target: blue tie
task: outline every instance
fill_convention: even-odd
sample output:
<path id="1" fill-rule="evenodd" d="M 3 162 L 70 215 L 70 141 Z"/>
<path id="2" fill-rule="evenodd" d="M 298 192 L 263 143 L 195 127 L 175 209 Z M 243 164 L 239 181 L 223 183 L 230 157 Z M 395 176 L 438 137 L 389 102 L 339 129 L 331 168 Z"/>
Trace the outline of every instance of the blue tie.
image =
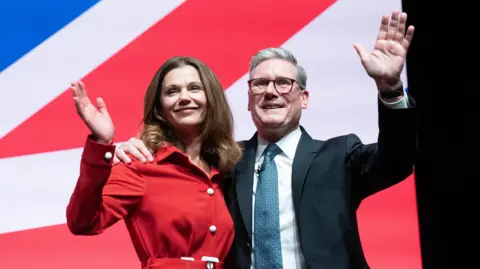
<path id="1" fill-rule="evenodd" d="M 283 268 L 280 235 L 280 227 L 278 189 L 278 176 L 276 164 L 273 159 L 281 150 L 276 144 L 269 144 L 265 150 L 265 154 L 263 162 L 259 171 L 257 187 L 255 197 L 254 220 L 254 233 L 255 269 L 272 269 Z"/>

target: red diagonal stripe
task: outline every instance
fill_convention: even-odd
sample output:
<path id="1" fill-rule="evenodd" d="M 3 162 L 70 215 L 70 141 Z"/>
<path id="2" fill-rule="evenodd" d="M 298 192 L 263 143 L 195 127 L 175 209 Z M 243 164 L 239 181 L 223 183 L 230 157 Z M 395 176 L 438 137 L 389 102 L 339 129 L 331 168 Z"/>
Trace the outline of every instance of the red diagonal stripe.
<path id="1" fill-rule="evenodd" d="M 109 268 L 122 269 L 140 268 L 140 264 L 124 224 L 122 221 L 109 228 L 104 234 L 97 236 L 75 236 L 70 233 L 66 225 L 58 225 L 36 229 L 4 234 L 0 234 L 0 268 L 6 269 L 91 269 Z"/>
<path id="2" fill-rule="evenodd" d="M 84 78 L 90 98 L 94 100 L 97 96 L 102 96 L 105 100 L 116 127 L 116 141 L 126 140 L 134 134 L 141 119 L 143 95 L 154 73 L 165 60 L 176 55 L 190 55 L 205 61 L 219 76 L 224 87 L 228 87 L 247 72 L 249 59 L 258 49 L 271 46 L 279 46 L 335 2 L 334 0 L 261 0 L 239 0 L 235 1 L 215 0 L 189 0 L 95 70 Z M 70 92 L 66 91 L 0 140 L 0 158 L 81 147 L 88 132 L 75 112 Z"/>

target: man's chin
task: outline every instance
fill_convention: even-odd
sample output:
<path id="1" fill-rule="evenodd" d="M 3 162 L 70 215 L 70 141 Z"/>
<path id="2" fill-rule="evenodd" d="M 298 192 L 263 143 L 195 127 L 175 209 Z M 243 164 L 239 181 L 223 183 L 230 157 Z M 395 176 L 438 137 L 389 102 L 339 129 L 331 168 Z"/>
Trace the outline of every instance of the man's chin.
<path id="1" fill-rule="evenodd" d="M 261 116 L 256 117 L 252 117 L 257 128 L 258 129 L 262 128 L 263 129 L 276 129 L 282 127 L 284 124 L 284 119 L 283 117 L 279 117 L 269 116 L 263 115 L 263 117 Z"/>
<path id="2" fill-rule="evenodd" d="M 283 121 L 277 121 L 271 120 L 273 121 L 265 121 L 261 124 L 263 128 L 272 129 L 276 129 L 280 128 L 284 126 Z"/>

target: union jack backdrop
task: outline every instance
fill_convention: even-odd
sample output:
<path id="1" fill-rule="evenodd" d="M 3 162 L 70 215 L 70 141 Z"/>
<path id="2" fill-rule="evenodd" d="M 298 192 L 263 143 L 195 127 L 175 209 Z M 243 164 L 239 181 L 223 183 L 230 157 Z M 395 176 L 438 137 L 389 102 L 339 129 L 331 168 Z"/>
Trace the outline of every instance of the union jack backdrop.
<path id="1" fill-rule="evenodd" d="M 116 126 L 116 142 L 122 142 L 135 135 L 141 119 L 143 96 L 154 73 L 165 60 L 176 55 L 194 56 L 207 63 L 221 79 L 234 113 L 237 139 L 249 139 L 255 130 L 247 109 L 247 74 L 250 57 L 260 49 L 273 46 L 282 46 L 292 51 L 308 72 L 308 86 L 311 96 L 310 103 L 302 118 L 302 124 L 312 136 L 321 139 L 352 132 L 358 134 L 366 143 L 375 141 L 378 133 L 375 83 L 366 74 L 352 45 L 357 41 L 372 49 L 378 30 L 381 16 L 401 7 L 400 0 L 139 0 L 42 0 L 19 0 L 0 2 L 0 223 L 0 269 L 30 269 L 139 268 L 139 264 L 123 222 L 118 223 L 101 235 L 93 237 L 71 235 L 65 224 L 65 209 L 79 173 L 80 156 L 88 131 L 76 114 L 69 86 L 71 81 L 81 79 L 85 82 L 90 98 L 103 97 Z M 407 180 L 364 201 L 358 211 L 363 245 L 369 264 L 375 269 L 421 269 L 420 252 L 413 175 Z"/>

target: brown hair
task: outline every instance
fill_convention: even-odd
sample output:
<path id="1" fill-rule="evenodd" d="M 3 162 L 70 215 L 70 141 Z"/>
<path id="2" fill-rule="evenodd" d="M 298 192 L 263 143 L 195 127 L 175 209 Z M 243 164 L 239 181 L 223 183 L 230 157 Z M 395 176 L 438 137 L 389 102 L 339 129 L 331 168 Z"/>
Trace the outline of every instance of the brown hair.
<path id="1" fill-rule="evenodd" d="M 164 78 L 171 70 L 188 65 L 194 67 L 198 72 L 205 91 L 207 102 L 205 119 L 201 126 L 202 156 L 210 165 L 214 165 L 222 172 L 226 172 L 232 168 L 238 161 L 241 157 L 241 150 L 239 146 L 235 141 L 233 137 L 233 117 L 222 87 L 218 79 L 209 67 L 197 59 L 190 57 L 173 57 L 164 63 L 156 73 L 148 88 L 144 98 L 144 109 L 143 128 L 140 138 L 152 152 L 156 152 L 159 148 L 168 144 L 176 146 L 183 151 L 185 147 L 178 138 L 174 129 L 166 119 L 162 116 L 161 92 Z"/>

